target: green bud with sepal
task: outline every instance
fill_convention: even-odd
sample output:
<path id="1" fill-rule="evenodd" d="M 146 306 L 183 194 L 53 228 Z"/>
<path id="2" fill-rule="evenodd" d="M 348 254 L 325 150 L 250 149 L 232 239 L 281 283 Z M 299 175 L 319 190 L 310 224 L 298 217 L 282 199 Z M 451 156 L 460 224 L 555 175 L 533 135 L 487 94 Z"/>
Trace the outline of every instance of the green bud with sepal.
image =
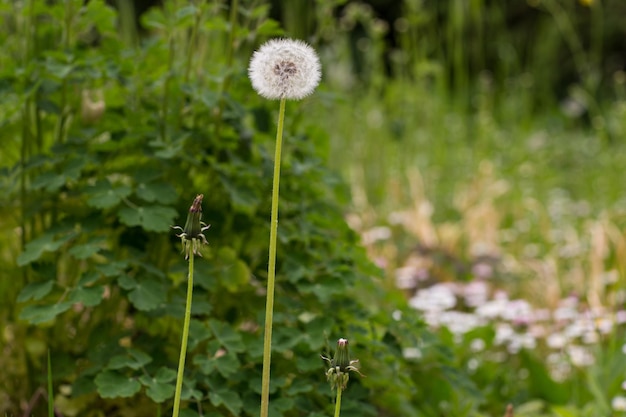
<path id="1" fill-rule="evenodd" d="M 180 237 L 183 245 L 183 251 L 185 254 L 185 259 L 189 258 L 190 252 L 195 255 L 202 256 L 198 249 L 201 244 L 208 244 L 203 232 L 210 228 L 210 226 L 201 221 L 202 215 L 202 206 L 203 194 L 199 194 L 195 198 L 190 208 L 184 228 L 177 226 L 172 227 L 181 231 L 181 233 L 176 236 Z"/>
<path id="2" fill-rule="evenodd" d="M 333 359 L 321 356 L 329 365 L 329 368 L 326 373 L 327 378 L 330 383 L 332 389 L 339 389 L 344 390 L 347 386 L 349 379 L 349 372 L 355 372 L 362 376 L 363 376 L 355 365 L 359 362 L 358 359 L 351 360 L 350 357 L 348 343 L 348 339 L 340 338 L 337 342 L 337 348 Z"/>

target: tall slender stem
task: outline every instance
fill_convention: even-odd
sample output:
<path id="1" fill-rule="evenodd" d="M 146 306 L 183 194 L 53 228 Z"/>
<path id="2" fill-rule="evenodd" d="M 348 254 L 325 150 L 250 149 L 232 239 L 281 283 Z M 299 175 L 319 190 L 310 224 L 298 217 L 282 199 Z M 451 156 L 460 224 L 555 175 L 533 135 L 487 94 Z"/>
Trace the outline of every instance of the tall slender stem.
<path id="1" fill-rule="evenodd" d="M 275 152 L 271 212 L 270 236 L 269 249 L 268 275 L 264 339 L 262 385 L 262 392 L 260 417 L 268 417 L 269 401 L 270 370 L 271 356 L 271 344 L 273 316 L 275 277 L 276 248 L 277 244 L 279 186 L 283 131 L 285 107 L 286 98 L 282 98 L 280 103 Z"/>
<path id="2" fill-rule="evenodd" d="M 342 390 L 341 386 L 338 386 L 337 389 L 336 403 L 335 408 L 335 412 L 334 417 L 339 417 L 340 415 L 341 402 L 342 394 Z"/>
<path id="3" fill-rule="evenodd" d="M 231 77 L 231 72 L 230 70 L 232 66 L 235 48 L 235 35 L 237 26 L 238 8 L 239 0 L 233 0 L 230 7 L 229 26 L 230 28 L 227 45 L 227 52 L 226 67 L 227 71 L 222 84 L 219 99 L 216 119 L 215 135 L 219 137 L 221 127 L 222 115 L 224 108 L 225 102 L 224 98 L 229 88 Z"/>
<path id="4" fill-rule="evenodd" d="M 168 34 L 168 68 L 164 83 L 161 110 L 162 115 L 160 129 L 161 139 L 165 142 L 167 142 L 167 126 L 169 103 L 169 93 L 171 80 L 173 76 L 174 50 L 174 35 L 171 33 Z"/>
<path id="5" fill-rule="evenodd" d="M 47 380 L 48 402 L 48 417 L 54 417 L 54 397 L 52 377 L 51 359 L 50 355 L 50 351 L 48 348 L 47 363 Z"/>
<path id="6" fill-rule="evenodd" d="M 173 413 L 173 417 L 178 417 L 179 413 L 183 379 L 186 355 L 191 313 L 193 285 L 194 255 L 194 251 L 191 249 L 189 256 L 189 269 L 187 293 L 185 315 L 184 319 L 183 332 L 180 353 L 177 377 Z"/>

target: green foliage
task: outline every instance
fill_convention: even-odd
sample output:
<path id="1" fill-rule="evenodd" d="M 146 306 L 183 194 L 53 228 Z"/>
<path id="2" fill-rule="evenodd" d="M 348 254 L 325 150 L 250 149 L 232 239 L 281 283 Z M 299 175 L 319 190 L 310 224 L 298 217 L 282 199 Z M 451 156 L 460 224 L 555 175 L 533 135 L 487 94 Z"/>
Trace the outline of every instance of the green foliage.
<path id="1" fill-rule="evenodd" d="M 77 405 L 80 415 L 149 415 L 170 408 L 184 305 L 186 263 L 170 225 L 183 222 L 191 196 L 204 193 L 204 219 L 213 226 L 207 234 L 210 244 L 196 264 L 196 280 L 188 359 L 182 396 L 188 414 L 254 416 L 259 408 L 264 300 L 274 107 L 253 95 L 244 72 L 251 52 L 262 38 L 280 33 L 277 24 L 266 17 L 267 8 L 244 5 L 228 24 L 224 9 L 202 3 L 176 8 L 176 2 L 165 2 L 164 8 L 150 10 L 142 19 L 149 32 L 143 40 L 127 41 L 116 30 L 116 13 L 102 1 L 66 1 L 44 6 L 41 2 L 2 3 L 7 26 L 0 34 L 3 45 L 0 85 L 6 98 L 0 105 L 5 148 L 1 161 L 5 194 L 2 228 L 19 230 L 20 239 L 2 244 L 20 255 L 10 261 L 19 308 L 7 318 L 37 337 L 68 365 L 55 382 L 72 385 L 72 395 L 58 401 Z M 402 349 L 418 345 L 428 334 L 414 313 L 406 309 L 401 296 L 385 289 L 345 221 L 336 199 L 345 192 L 338 178 L 323 165 L 324 134 L 306 117 L 307 101 L 289 107 L 282 180 L 270 414 L 274 416 L 320 416 L 332 409 L 332 396 L 320 355 L 340 337 L 349 338 L 368 378 L 354 378 L 344 396 L 343 416 L 404 415 L 438 415 L 439 403 L 451 395 L 469 410 L 477 404 L 468 379 L 451 369 L 434 339 L 425 346 L 425 362 L 403 360 Z M 29 363 L 13 376 L 27 382 L 6 393 L 15 404 L 33 393 L 40 359 L 36 349 L 15 359 Z M 391 318 L 396 310 L 404 313 L 402 322 Z"/>

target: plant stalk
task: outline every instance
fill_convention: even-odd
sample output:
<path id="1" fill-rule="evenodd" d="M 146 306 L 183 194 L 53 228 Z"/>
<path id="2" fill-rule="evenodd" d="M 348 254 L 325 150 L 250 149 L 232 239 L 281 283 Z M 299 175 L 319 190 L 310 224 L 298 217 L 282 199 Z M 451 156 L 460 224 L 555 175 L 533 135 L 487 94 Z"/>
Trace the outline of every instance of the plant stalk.
<path id="1" fill-rule="evenodd" d="M 339 417 L 340 415 L 341 402 L 342 394 L 342 390 L 341 386 L 338 386 L 337 389 L 336 403 L 335 408 L 335 412 L 334 417 Z"/>
<path id="2" fill-rule="evenodd" d="M 269 246 L 268 276 L 266 304 L 263 358 L 262 387 L 261 407 L 260 414 L 261 417 L 268 417 L 269 403 L 270 374 L 271 352 L 271 344 L 273 317 L 276 254 L 278 221 L 278 211 L 279 189 L 281 157 L 284 120 L 286 98 L 282 98 L 280 102 L 279 114 L 275 150 L 272 197 L 271 208 L 270 241 Z"/>
<path id="3" fill-rule="evenodd" d="M 186 304 L 182 338 L 176 384 L 173 413 L 173 417 L 179 417 L 179 412 L 183 380 L 189 330 L 190 324 L 193 286 L 194 256 L 194 251 L 191 249 L 189 256 L 189 267 L 188 282 Z"/>
<path id="4" fill-rule="evenodd" d="M 50 354 L 49 348 L 47 354 L 47 379 L 48 401 L 48 417 L 54 417 L 54 397 L 52 377 L 51 359 Z"/>

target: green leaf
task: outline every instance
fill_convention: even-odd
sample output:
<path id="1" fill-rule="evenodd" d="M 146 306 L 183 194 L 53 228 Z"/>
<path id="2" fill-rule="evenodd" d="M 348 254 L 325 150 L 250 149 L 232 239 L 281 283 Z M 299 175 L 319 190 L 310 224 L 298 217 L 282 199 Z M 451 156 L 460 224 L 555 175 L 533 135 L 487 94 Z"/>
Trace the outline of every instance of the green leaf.
<path id="1" fill-rule="evenodd" d="M 43 235 L 38 238 L 33 240 L 26 245 L 24 251 L 18 256 L 17 261 L 18 266 L 24 266 L 38 259 L 46 252 L 53 252 L 59 249 L 64 244 L 75 236 L 75 233 L 69 233 L 57 239 L 55 237 L 56 233 L 52 231 L 48 231 Z"/>
<path id="2" fill-rule="evenodd" d="M 256 29 L 256 33 L 262 37 L 267 37 L 274 36 L 283 35 L 284 33 L 279 23 L 275 20 L 266 18 L 262 22 Z"/>
<path id="3" fill-rule="evenodd" d="M 109 7 L 103 0 L 91 0 L 85 4 L 84 8 L 85 12 L 83 19 L 90 24 L 96 25 L 99 33 L 115 34 L 116 28 L 116 13 L 113 8 Z"/>
<path id="4" fill-rule="evenodd" d="M 81 260 L 87 259 L 101 250 L 99 243 L 90 242 L 73 246 L 68 252 L 70 254 L 76 258 L 76 259 Z"/>
<path id="5" fill-rule="evenodd" d="M 81 172 L 90 159 L 87 158 L 75 158 L 65 161 L 62 173 L 52 174 L 48 172 L 43 173 L 34 179 L 32 183 L 33 189 L 39 189 L 44 188 L 49 192 L 55 192 L 68 183 L 77 181 L 80 177 Z"/>
<path id="6" fill-rule="evenodd" d="M 80 279 L 78 283 L 79 286 L 87 286 L 92 284 L 98 280 L 99 280 L 101 276 L 98 272 L 94 271 L 88 271 L 83 274 Z"/>
<path id="7" fill-rule="evenodd" d="M 152 7 L 146 12 L 142 15 L 141 20 L 143 26 L 147 28 L 158 29 L 165 29 L 168 27 L 168 23 L 162 9 L 157 7 Z"/>
<path id="8" fill-rule="evenodd" d="M 77 286 L 71 291 L 68 299 L 75 303 L 81 303 L 87 307 L 92 307 L 98 305 L 102 301 L 104 294 L 104 287 L 102 286 L 89 287 Z"/>
<path id="9" fill-rule="evenodd" d="M 68 310 L 73 304 L 72 302 L 64 302 L 51 305 L 33 305 L 25 307 L 20 313 L 19 318 L 31 324 L 38 324 L 52 320 L 58 315 Z"/>
<path id="10" fill-rule="evenodd" d="M 228 324 L 214 319 L 209 319 L 209 326 L 216 337 L 219 341 L 228 351 L 237 352 L 242 352 L 245 348 L 240 335 L 235 329 Z"/>
<path id="11" fill-rule="evenodd" d="M 125 261 L 112 261 L 110 260 L 105 263 L 99 265 L 95 268 L 106 277 L 113 277 L 121 275 L 124 270 L 128 267 L 128 263 Z"/>
<path id="12" fill-rule="evenodd" d="M 136 208 L 124 207 L 119 210 L 118 215 L 121 221 L 128 226 L 139 226 L 148 231 L 161 232 L 165 232 L 169 230 L 177 214 L 175 210 L 170 207 L 156 206 L 148 206 L 146 207 L 138 207 Z"/>
<path id="13" fill-rule="evenodd" d="M 110 360 L 107 366 L 110 369 L 115 369 L 130 368 L 136 370 L 141 368 L 152 361 L 152 357 L 145 353 L 135 349 L 128 349 L 126 354 L 113 356 Z"/>
<path id="14" fill-rule="evenodd" d="M 87 205 L 94 208 L 103 209 L 107 209 L 117 205 L 125 198 L 129 196 L 132 191 L 131 187 L 123 185 L 113 185 L 107 180 L 99 180 L 94 186 L 90 187 L 86 190 L 87 198 Z"/>
<path id="15" fill-rule="evenodd" d="M 66 182 L 66 177 L 62 174 L 52 174 L 48 173 L 46 174 L 42 174 L 34 179 L 31 185 L 34 190 L 38 190 L 44 188 L 50 192 L 54 192 L 59 190 Z"/>
<path id="16" fill-rule="evenodd" d="M 53 76 L 59 79 L 64 79 L 70 74 L 74 67 L 72 64 L 59 62 L 51 59 L 48 59 L 45 64 L 46 70 Z"/>
<path id="17" fill-rule="evenodd" d="M 177 375 L 176 371 L 173 370 L 169 368 L 163 367 L 161 367 L 157 372 L 156 376 L 155 374 L 155 379 L 160 382 L 169 382 L 173 381 L 176 377 Z"/>
<path id="18" fill-rule="evenodd" d="M 237 259 L 235 252 L 231 249 L 223 246 L 218 252 L 218 257 L 224 264 L 221 276 L 222 285 L 230 292 L 237 292 L 248 285 L 251 275 L 251 273 L 246 263 L 240 259 Z"/>
<path id="19" fill-rule="evenodd" d="M 195 16 L 198 10 L 194 5 L 189 5 L 182 7 L 175 12 L 175 15 L 177 26 L 181 27 L 180 25 L 183 23 L 191 23 L 192 21 L 191 17 Z"/>
<path id="20" fill-rule="evenodd" d="M 190 409 L 180 410 L 180 417 L 200 417 L 200 415 L 195 411 Z M 214 416 L 205 415 L 205 417 L 212 417 Z"/>
<path id="21" fill-rule="evenodd" d="M 305 380 L 296 378 L 291 385 L 287 388 L 286 393 L 290 396 L 296 396 L 299 394 L 310 392 L 313 388 L 312 384 Z"/>
<path id="22" fill-rule="evenodd" d="M 214 359 L 216 368 L 221 375 L 228 379 L 231 376 L 239 372 L 241 368 L 241 364 L 237 357 L 235 353 L 230 352 Z"/>
<path id="23" fill-rule="evenodd" d="M 241 184 L 237 184 L 233 181 L 224 175 L 220 175 L 220 179 L 222 184 L 229 195 L 234 208 L 245 213 L 253 213 L 259 203 L 259 196 L 249 187 Z"/>
<path id="24" fill-rule="evenodd" d="M 241 410 L 243 406 L 243 402 L 237 393 L 229 390 L 224 389 L 222 390 L 209 392 L 209 398 L 212 404 L 217 407 L 223 405 L 234 415 L 239 415 Z"/>
<path id="25" fill-rule="evenodd" d="M 175 389 L 174 384 L 169 383 L 176 378 L 176 371 L 163 367 L 158 370 L 156 375 L 152 377 L 145 375 L 141 376 L 139 380 L 143 385 L 147 387 L 146 394 L 153 400 L 158 403 L 163 402 L 173 397 Z"/>
<path id="26" fill-rule="evenodd" d="M 122 276 L 118 281 L 119 285 L 123 288 L 130 291 L 128 297 L 132 304 L 138 309 L 142 311 L 146 311 L 153 310 L 166 301 L 167 288 L 166 288 L 165 284 L 156 278 L 150 276 L 143 278 L 139 281 L 129 276 Z"/>
<path id="27" fill-rule="evenodd" d="M 17 298 L 17 302 L 24 302 L 30 300 L 39 300 L 49 294 L 53 287 L 55 282 L 53 279 L 48 281 L 28 284 L 27 286 L 23 288 Z"/>
<path id="28" fill-rule="evenodd" d="M 270 402 L 269 409 L 270 409 L 269 414 L 274 416 L 278 416 L 292 409 L 294 405 L 294 400 L 291 398 L 282 397 L 274 400 Z"/>
<path id="29" fill-rule="evenodd" d="M 99 395 L 104 398 L 131 397 L 141 390 L 141 384 L 134 378 L 125 376 L 113 371 L 104 371 L 95 377 L 95 382 Z"/>
<path id="30" fill-rule="evenodd" d="M 205 340 L 209 338 L 211 334 L 210 332 L 204 323 L 198 320 L 194 320 L 192 319 L 190 323 L 189 336 L 189 348 L 190 350 L 196 347 L 200 343 Z"/>
<path id="31" fill-rule="evenodd" d="M 170 204 L 175 202 L 178 196 L 175 189 L 170 184 L 162 182 L 150 182 L 146 183 L 140 183 L 137 187 L 136 192 L 137 196 L 147 202 L 157 202 L 163 204 Z"/>

